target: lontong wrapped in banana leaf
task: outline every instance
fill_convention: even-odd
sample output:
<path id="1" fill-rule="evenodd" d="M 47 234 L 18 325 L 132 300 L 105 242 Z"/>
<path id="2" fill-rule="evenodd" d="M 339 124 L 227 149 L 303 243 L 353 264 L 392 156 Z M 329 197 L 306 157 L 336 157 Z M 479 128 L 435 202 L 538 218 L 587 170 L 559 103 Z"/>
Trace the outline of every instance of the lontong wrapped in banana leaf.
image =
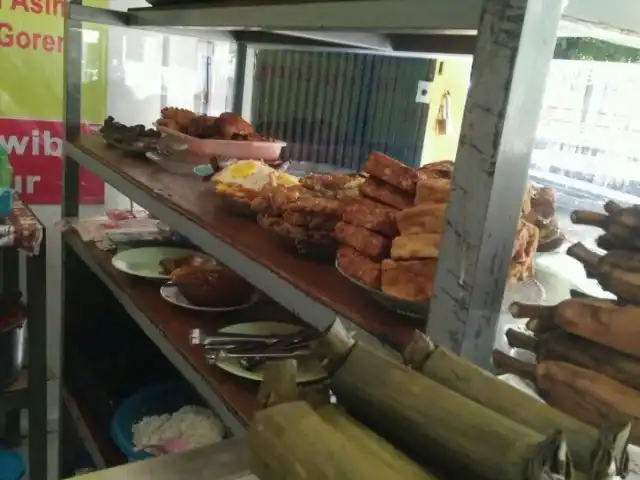
<path id="1" fill-rule="evenodd" d="M 526 393 L 514 388 L 491 374 L 444 348 L 437 347 L 423 334 L 417 332 L 412 343 L 404 353 L 405 361 L 415 369 L 436 382 L 478 403 L 544 435 L 552 434 L 558 428 L 563 430 L 576 469 L 588 474 L 588 478 L 598 480 L 609 478 L 610 465 L 614 464 L 619 475 L 625 475 L 628 471 L 628 459 L 627 446 L 631 428 L 628 423 L 614 423 L 603 427 L 600 431 L 535 399 Z"/>
<path id="2" fill-rule="evenodd" d="M 362 344 L 357 343 L 347 352 L 329 352 L 330 388 L 347 411 L 415 459 L 424 461 L 427 456 L 438 467 L 455 466 L 457 472 L 465 471 L 469 478 L 484 478 L 496 480 L 540 480 L 554 474 L 560 479 L 572 477 L 573 468 L 563 435 L 560 431 L 544 435 L 499 414 L 449 389 L 418 373 L 375 352 Z"/>

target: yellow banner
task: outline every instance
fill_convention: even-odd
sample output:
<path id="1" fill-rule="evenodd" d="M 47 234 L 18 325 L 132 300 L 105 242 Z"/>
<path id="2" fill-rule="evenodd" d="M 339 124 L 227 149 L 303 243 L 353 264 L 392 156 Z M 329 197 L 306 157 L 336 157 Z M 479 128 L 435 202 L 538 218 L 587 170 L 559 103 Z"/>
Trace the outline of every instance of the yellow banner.
<path id="1" fill-rule="evenodd" d="M 64 12 L 66 0 L 0 0 L 0 64 L 2 68 L 0 75 L 0 117 L 20 119 L 47 120 L 61 120 L 63 116 L 63 84 Z M 83 24 L 83 66 L 82 109 L 83 120 L 92 123 L 101 123 L 106 116 L 107 69 L 107 28 L 91 24 Z M 108 7 L 108 0 L 88 0 L 85 4 L 98 7 Z"/>

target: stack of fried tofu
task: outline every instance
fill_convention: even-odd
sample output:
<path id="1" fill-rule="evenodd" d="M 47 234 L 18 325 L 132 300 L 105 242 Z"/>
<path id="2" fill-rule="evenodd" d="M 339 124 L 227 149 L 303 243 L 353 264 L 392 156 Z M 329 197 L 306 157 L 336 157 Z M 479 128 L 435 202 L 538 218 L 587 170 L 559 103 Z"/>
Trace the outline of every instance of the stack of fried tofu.
<path id="1" fill-rule="evenodd" d="M 338 251 L 337 263 L 344 273 L 366 285 L 380 290 L 397 298 L 413 301 L 421 301 L 430 298 L 435 272 L 435 258 L 438 249 L 432 242 L 426 245 L 414 243 L 425 241 L 424 237 L 408 236 L 414 233 L 423 233 L 423 229 L 403 235 L 399 228 L 399 221 L 405 211 L 412 211 L 417 194 L 424 190 L 419 185 L 430 176 L 426 171 L 413 169 L 392 158 L 377 152 L 372 152 L 362 170 L 369 176 L 360 189 L 363 198 L 346 206 L 342 220 L 336 227 L 336 235 L 341 245 Z M 404 223 L 410 226 L 414 223 L 410 212 Z M 431 256 L 425 257 L 423 251 L 435 248 Z"/>

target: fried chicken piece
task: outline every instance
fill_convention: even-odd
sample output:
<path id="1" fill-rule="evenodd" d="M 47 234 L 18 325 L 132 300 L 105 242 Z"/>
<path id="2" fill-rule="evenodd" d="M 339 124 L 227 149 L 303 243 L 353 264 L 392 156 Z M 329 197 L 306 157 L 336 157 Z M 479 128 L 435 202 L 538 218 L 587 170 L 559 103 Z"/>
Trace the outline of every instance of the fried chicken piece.
<path id="1" fill-rule="evenodd" d="M 198 115 L 190 120 L 187 128 L 187 132 L 190 136 L 201 139 L 214 138 L 215 134 L 215 127 L 216 117 L 209 116 L 205 115 Z"/>
<path id="2" fill-rule="evenodd" d="M 386 259 L 382 261 L 381 270 L 381 288 L 383 292 L 397 298 L 409 301 L 424 301 L 432 298 L 436 272 L 436 259 L 403 261 L 397 261 L 390 259 Z"/>
<path id="3" fill-rule="evenodd" d="M 396 216 L 397 210 L 368 199 L 362 198 L 351 202 L 344 207 L 343 220 L 348 223 L 366 228 L 387 237 L 393 237 L 397 235 L 398 231 L 396 221 Z"/>
<path id="4" fill-rule="evenodd" d="M 212 136 L 214 138 L 226 140 L 232 140 L 236 136 L 252 135 L 256 133 L 252 125 L 237 114 L 230 112 L 226 112 L 219 115 L 213 123 Z"/>
<path id="5" fill-rule="evenodd" d="M 361 185 L 360 192 L 367 197 L 388 206 L 401 210 L 411 207 L 414 202 L 414 195 L 400 189 L 375 178 L 370 177 Z"/>
<path id="6" fill-rule="evenodd" d="M 370 287 L 378 289 L 380 286 L 381 268 L 381 264 L 372 260 L 361 254 L 350 246 L 344 245 L 337 250 L 337 264 L 341 271 L 346 275 Z"/>
<path id="7" fill-rule="evenodd" d="M 374 232 L 368 230 L 362 227 L 343 222 L 339 222 L 336 226 L 335 230 L 336 236 L 341 243 L 352 247 L 364 255 L 374 260 L 380 260 L 384 258 L 388 255 L 390 247 L 390 240 Z"/>
<path id="8" fill-rule="evenodd" d="M 312 231 L 329 231 L 333 232 L 337 223 L 340 221 L 340 217 L 334 216 L 327 216 L 329 217 L 311 215 L 299 212 L 289 211 L 285 211 L 283 214 L 283 219 L 288 223 L 306 228 Z"/>
<path id="9" fill-rule="evenodd" d="M 416 170 L 407 166 L 395 159 L 379 152 L 371 152 L 363 168 L 363 171 L 374 177 L 398 188 L 412 195 L 415 193 L 416 185 L 418 178 L 418 174 Z"/>
<path id="10" fill-rule="evenodd" d="M 181 108 L 171 107 L 166 107 L 161 110 L 161 115 L 162 119 L 171 121 L 175 127 L 168 127 L 179 131 L 186 134 L 190 121 L 197 115 L 190 110 Z"/>

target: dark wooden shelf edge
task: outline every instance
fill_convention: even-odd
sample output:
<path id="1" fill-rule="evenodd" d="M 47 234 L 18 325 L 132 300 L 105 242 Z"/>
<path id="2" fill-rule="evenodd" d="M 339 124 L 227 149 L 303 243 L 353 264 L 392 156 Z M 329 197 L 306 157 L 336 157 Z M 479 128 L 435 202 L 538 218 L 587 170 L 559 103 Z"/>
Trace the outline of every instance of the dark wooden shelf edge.
<path id="1" fill-rule="evenodd" d="M 246 432 L 247 426 L 246 422 L 238 412 L 220 396 L 211 383 L 199 373 L 183 355 L 175 348 L 170 339 L 163 335 L 121 288 L 114 282 L 93 257 L 89 247 L 74 232 L 66 232 L 64 236 L 65 241 L 78 255 L 83 261 L 107 287 L 138 324 L 145 333 L 156 345 L 165 356 L 177 369 L 182 375 L 202 396 L 227 427 L 233 436 L 243 436 Z"/>

